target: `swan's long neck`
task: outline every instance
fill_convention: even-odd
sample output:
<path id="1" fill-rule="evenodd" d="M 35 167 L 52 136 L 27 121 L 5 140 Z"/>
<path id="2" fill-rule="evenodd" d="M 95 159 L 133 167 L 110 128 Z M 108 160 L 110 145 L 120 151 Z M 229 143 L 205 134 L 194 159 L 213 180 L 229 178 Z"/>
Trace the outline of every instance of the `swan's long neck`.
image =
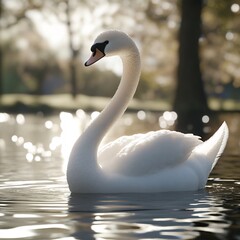
<path id="1" fill-rule="evenodd" d="M 95 186 L 101 171 L 99 171 L 99 166 L 97 162 L 97 153 L 98 147 L 101 141 L 107 132 L 113 124 L 118 118 L 122 116 L 127 107 L 129 102 L 132 98 L 136 90 L 138 83 L 140 75 L 140 57 L 139 52 L 136 46 L 132 42 L 131 48 L 123 53 L 121 57 L 123 65 L 123 74 L 118 88 L 114 96 L 109 103 L 101 113 L 92 123 L 79 138 L 76 142 L 73 148 L 69 159 L 67 172 L 67 176 L 70 189 L 74 191 L 75 187 L 79 188 L 79 177 L 81 177 L 83 186 L 84 186 L 84 181 L 88 180 L 88 186 L 92 184 Z"/>
<path id="2" fill-rule="evenodd" d="M 140 75 L 140 71 L 141 67 L 139 53 L 136 46 L 128 55 L 120 56 L 122 60 L 123 66 L 123 72 L 121 80 L 118 88 L 114 96 L 109 103 L 94 122 L 88 128 L 85 133 L 88 137 L 92 137 L 92 143 L 97 147 L 109 129 L 118 118 L 122 116 L 127 107 L 129 102 L 132 98 L 136 90 L 138 83 Z"/>

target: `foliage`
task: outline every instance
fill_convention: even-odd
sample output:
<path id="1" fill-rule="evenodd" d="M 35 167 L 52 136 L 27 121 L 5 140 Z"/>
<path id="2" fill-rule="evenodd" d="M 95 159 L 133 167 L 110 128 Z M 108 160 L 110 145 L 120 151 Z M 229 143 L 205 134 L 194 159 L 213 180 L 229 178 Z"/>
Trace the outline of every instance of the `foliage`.
<path id="1" fill-rule="evenodd" d="M 221 1 L 214 0 L 210 1 L 207 1 L 202 18 L 203 20 L 203 35 L 201 40 L 202 54 L 202 71 L 207 92 L 211 95 L 217 95 L 223 97 L 225 91 L 229 91 L 229 85 L 232 85 L 232 91 L 238 91 L 240 96 L 240 63 L 239 59 L 240 53 L 240 29 L 239 25 L 240 5 L 240 0 L 235 0 Z M 234 95 L 232 95 L 233 99 Z"/>
<path id="2" fill-rule="evenodd" d="M 179 2 L 175 0 L 139 0 L 133 1 L 105 0 L 101 1 L 95 0 L 90 1 L 64 0 L 11 0 L 1 0 L 2 17 L 1 21 L 2 83 L 4 92 L 52 93 L 57 92 L 71 92 L 71 86 L 79 93 L 84 93 L 89 95 L 112 96 L 118 82 L 115 69 L 100 65 L 102 69 L 86 70 L 82 67 L 82 59 L 86 59 L 89 54 L 89 48 L 96 35 L 105 29 L 116 28 L 127 32 L 135 39 L 141 51 L 143 63 L 143 72 L 136 96 L 142 99 L 153 99 L 164 98 L 172 101 L 174 91 L 176 83 L 176 67 L 178 63 L 177 53 L 178 49 L 178 34 L 180 22 Z M 203 34 L 201 38 L 201 67 L 207 93 L 211 96 L 226 96 L 225 91 L 238 90 L 240 85 L 239 59 L 240 49 L 240 38 L 238 18 L 240 13 L 237 9 L 240 5 L 240 0 L 208 0 L 205 5 L 202 17 Z M 76 85 L 72 84 L 75 73 Z"/>

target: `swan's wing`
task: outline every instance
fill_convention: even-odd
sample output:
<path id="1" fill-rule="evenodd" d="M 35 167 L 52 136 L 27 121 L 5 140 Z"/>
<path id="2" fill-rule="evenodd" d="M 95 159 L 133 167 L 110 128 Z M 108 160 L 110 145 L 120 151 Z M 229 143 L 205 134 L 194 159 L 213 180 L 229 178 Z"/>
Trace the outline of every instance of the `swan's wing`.
<path id="1" fill-rule="evenodd" d="M 210 169 L 213 169 L 224 150 L 227 143 L 228 138 L 229 134 L 228 126 L 227 126 L 226 122 L 223 122 L 223 123 L 220 127 L 214 134 L 213 136 L 206 141 L 199 145 L 194 149 L 193 153 L 203 153 L 207 156 L 210 161 L 212 165 L 212 168 Z"/>
<path id="2" fill-rule="evenodd" d="M 187 160 L 194 148 L 202 142 L 199 137 L 191 134 L 184 134 L 177 132 L 164 130 L 154 132 L 150 132 L 146 134 L 139 134 L 128 137 L 123 137 L 112 143 L 112 148 L 110 148 L 110 144 L 106 150 L 106 152 L 101 156 L 102 160 L 102 167 L 107 170 L 121 174 L 133 176 L 155 173 L 160 171 L 168 167 L 171 167 Z M 107 157 L 103 160 L 103 156 Z"/>
<path id="3" fill-rule="evenodd" d="M 114 160 L 115 162 L 116 157 L 123 148 L 130 143 L 139 138 L 145 134 L 137 134 L 129 136 L 124 136 L 120 137 L 113 141 L 108 143 L 101 147 L 98 153 L 98 161 L 101 167 L 106 168 L 110 163 L 113 164 Z"/>

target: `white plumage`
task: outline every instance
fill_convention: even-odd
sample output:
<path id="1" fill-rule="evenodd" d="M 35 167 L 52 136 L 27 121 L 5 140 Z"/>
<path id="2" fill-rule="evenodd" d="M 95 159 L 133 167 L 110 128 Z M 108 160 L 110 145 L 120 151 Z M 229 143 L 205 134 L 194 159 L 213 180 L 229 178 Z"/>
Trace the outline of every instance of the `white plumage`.
<path id="1" fill-rule="evenodd" d="M 75 193 L 140 192 L 186 191 L 204 188 L 210 173 L 224 149 L 228 138 L 228 129 L 225 122 L 219 129 L 210 139 L 205 142 L 201 141 L 198 136 L 166 130 L 161 130 L 121 137 L 107 144 L 99 149 L 99 145 L 102 139 L 114 122 L 123 114 L 127 107 L 128 103 L 134 95 L 139 79 L 141 66 L 139 52 L 135 44 L 129 36 L 122 32 L 116 31 L 107 31 L 98 36 L 94 44 L 91 49 L 93 53 L 90 59 L 86 62 L 86 66 L 91 65 L 106 55 L 106 56 L 119 55 L 123 63 L 123 75 L 119 86 L 114 96 L 110 102 L 98 117 L 91 124 L 79 138 L 73 148 L 70 157 L 67 170 L 67 178 L 70 190 Z"/>

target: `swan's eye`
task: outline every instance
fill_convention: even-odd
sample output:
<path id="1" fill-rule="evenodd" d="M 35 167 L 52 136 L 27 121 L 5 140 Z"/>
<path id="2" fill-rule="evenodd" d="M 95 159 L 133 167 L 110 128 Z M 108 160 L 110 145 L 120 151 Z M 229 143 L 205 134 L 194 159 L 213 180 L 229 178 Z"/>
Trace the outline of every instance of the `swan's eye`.
<path id="1" fill-rule="evenodd" d="M 96 53 L 96 49 L 97 49 L 103 53 L 105 54 L 104 51 L 106 46 L 109 42 L 110 41 L 106 41 L 99 43 L 95 43 L 91 48 L 92 53 L 93 51 L 93 57 Z"/>

